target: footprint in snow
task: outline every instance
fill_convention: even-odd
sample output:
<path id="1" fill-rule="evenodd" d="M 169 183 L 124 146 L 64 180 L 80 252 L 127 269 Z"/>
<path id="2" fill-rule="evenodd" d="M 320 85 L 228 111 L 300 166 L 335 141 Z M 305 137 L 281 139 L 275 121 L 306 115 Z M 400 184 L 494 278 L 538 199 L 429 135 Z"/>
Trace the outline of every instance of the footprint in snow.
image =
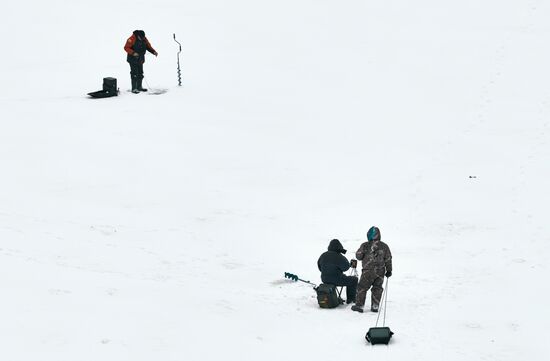
<path id="1" fill-rule="evenodd" d="M 466 327 L 472 329 L 480 329 L 482 328 L 481 325 L 480 325 L 476 323 L 469 323 L 471 324 L 466 324 Z"/>
<path id="2" fill-rule="evenodd" d="M 51 294 L 50 295 L 56 296 L 60 296 L 67 295 L 71 294 L 71 291 L 67 290 L 59 289 L 50 289 L 47 291 Z"/>
<path id="3" fill-rule="evenodd" d="M 117 232 L 117 231 L 113 226 L 105 225 L 97 225 L 89 227 L 94 231 L 97 231 L 106 236 L 112 235 L 113 234 Z"/>

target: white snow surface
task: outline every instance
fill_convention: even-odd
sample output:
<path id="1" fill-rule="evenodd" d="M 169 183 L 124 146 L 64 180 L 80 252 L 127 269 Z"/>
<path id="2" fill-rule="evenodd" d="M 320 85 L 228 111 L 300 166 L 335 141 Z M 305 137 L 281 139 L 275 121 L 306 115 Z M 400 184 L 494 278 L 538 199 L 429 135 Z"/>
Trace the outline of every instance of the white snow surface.
<path id="1" fill-rule="evenodd" d="M 550 159 L 550 53 L 548 49 L 550 2 L 541 0 L 377 1 L 278 0 L 32 1 L 3 2 L 0 108 L 0 276 L 0 352 L 2 361 L 247 360 L 546 360 L 548 356 L 550 234 L 548 227 Z M 389 346 L 369 346 L 363 336 L 376 321 L 376 313 L 353 313 L 348 306 L 321 311 L 311 286 L 283 279 L 284 271 L 320 283 L 316 262 L 332 238 L 341 239 L 351 259 L 372 225 L 377 225 L 393 252 L 394 274 L 390 281 L 386 324 L 396 333 Z M 129 68 L 122 47 L 134 29 L 144 29 L 160 56 L 146 55 L 145 72 L 148 85 L 168 92 L 159 96 L 129 93 Z M 118 78 L 121 96 L 96 101 L 85 94 L 99 89 L 105 76 Z M 182 45 L 183 88 L 177 87 L 175 32 Z"/>

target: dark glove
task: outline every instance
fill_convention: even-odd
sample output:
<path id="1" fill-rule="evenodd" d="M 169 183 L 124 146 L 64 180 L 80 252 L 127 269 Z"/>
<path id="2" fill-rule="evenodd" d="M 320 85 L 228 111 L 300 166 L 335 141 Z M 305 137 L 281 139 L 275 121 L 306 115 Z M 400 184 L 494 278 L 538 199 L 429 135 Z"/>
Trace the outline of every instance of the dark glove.
<path id="1" fill-rule="evenodd" d="M 392 272 L 391 271 L 387 271 L 389 272 L 386 272 L 385 276 L 388 278 L 392 276 Z"/>

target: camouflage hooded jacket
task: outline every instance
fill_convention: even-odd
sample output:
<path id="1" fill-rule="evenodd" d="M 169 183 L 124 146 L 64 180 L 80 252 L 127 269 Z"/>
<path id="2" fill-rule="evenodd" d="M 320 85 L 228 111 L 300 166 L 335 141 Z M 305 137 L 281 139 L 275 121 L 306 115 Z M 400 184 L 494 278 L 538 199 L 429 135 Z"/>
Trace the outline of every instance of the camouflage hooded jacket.
<path id="1" fill-rule="evenodd" d="M 365 271 L 374 271 L 377 275 L 382 276 L 387 272 L 392 272 L 392 254 L 387 244 L 379 240 L 370 240 L 372 241 L 365 242 L 360 246 L 356 253 L 356 258 L 362 261 L 362 269 Z"/>

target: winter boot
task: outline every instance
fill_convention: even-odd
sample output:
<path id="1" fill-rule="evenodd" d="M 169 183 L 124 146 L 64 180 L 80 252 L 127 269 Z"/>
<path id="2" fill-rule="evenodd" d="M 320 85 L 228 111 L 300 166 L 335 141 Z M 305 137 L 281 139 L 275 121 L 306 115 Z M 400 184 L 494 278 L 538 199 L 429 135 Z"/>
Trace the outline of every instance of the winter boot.
<path id="1" fill-rule="evenodd" d="M 379 308 L 379 306 L 377 305 L 372 305 L 371 307 L 371 311 L 374 312 L 378 312 Z"/>
<path id="2" fill-rule="evenodd" d="M 357 305 L 353 305 L 351 308 L 351 310 L 356 311 L 360 313 L 363 313 L 363 309 L 362 307 Z"/>
<path id="3" fill-rule="evenodd" d="M 141 92 L 147 92 L 147 89 L 142 87 L 142 82 L 143 78 L 139 78 L 138 80 L 137 78 L 137 89 Z"/>
<path id="4" fill-rule="evenodd" d="M 132 89 L 132 93 L 137 94 L 139 93 L 137 79 L 133 77 L 131 79 Z"/>

